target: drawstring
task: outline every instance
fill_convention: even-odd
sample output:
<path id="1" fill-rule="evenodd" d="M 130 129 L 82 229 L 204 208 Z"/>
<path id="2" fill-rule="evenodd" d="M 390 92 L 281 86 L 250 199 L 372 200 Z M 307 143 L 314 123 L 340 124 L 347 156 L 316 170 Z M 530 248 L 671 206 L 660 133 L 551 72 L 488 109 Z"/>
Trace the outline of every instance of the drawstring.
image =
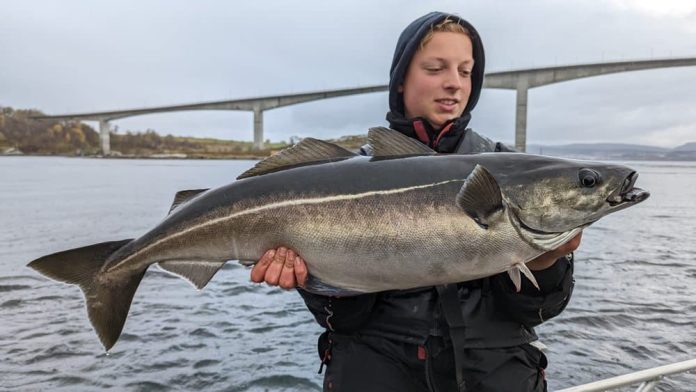
<path id="1" fill-rule="evenodd" d="M 320 367 L 318 373 L 319 374 L 323 373 L 324 366 L 330 362 L 331 358 L 331 350 L 333 342 L 330 332 L 327 338 L 328 342 L 328 346 L 322 354 Z M 331 318 L 333 317 L 334 313 L 332 309 L 332 299 L 333 298 L 329 297 L 327 306 L 322 307 L 327 314 L 325 319 L 325 323 L 329 331 L 334 332 L 334 329 L 331 323 Z"/>
<path id="2" fill-rule="evenodd" d="M 324 305 L 324 310 L 326 311 L 327 315 L 325 321 L 326 325 L 327 325 L 329 330 L 333 332 L 335 332 L 335 331 L 330 321 L 330 320 L 334 314 L 330 307 L 332 307 L 331 298 L 329 298 L 328 303 L 328 307 Z"/>
<path id="3" fill-rule="evenodd" d="M 328 336 L 328 346 L 324 351 L 322 356 L 321 361 L 320 367 L 318 371 L 318 374 L 322 374 L 325 365 L 329 363 L 331 360 L 331 352 L 333 341 L 330 336 L 329 338 Z"/>

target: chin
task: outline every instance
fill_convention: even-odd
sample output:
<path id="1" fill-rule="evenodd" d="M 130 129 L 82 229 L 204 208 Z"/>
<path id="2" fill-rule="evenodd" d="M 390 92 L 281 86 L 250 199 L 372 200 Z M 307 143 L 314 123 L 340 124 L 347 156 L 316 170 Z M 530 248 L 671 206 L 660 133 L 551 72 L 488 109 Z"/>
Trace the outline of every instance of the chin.
<path id="1" fill-rule="evenodd" d="M 437 129 L 441 129 L 445 124 L 446 123 L 451 120 L 456 119 L 456 117 L 446 117 L 444 118 L 440 117 L 436 118 L 438 119 L 433 120 L 429 120 L 430 124 L 435 128 Z"/>

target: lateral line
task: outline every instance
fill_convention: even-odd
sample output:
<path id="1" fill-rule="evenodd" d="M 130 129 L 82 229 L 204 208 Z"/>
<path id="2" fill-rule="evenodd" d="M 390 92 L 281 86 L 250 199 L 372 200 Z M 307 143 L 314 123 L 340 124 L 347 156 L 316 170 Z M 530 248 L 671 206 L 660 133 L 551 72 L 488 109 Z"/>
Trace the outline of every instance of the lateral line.
<path id="1" fill-rule="evenodd" d="M 354 200 L 377 195 L 388 195 L 401 193 L 443 185 L 455 182 L 464 182 L 464 179 L 453 179 L 434 183 L 394 189 L 375 191 L 370 191 L 357 194 L 338 195 L 315 198 L 309 198 L 293 200 L 287 200 L 268 204 L 251 208 L 233 213 L 229 215 L 203 222 L 196 225 L 162 238 L 144 247 L 137 252 L 125 258 L 108 270 L 112 270 L 119 267 L 140 254 L 140 253 L 171 239 L 173 239 L 204 227 L 217 224 L 224 221 L 229 220 L 245 215 L 253 214 L 262 211 L 281 208 L 291 206 L 320 204 L 330 202 L 339 201 Z"/>

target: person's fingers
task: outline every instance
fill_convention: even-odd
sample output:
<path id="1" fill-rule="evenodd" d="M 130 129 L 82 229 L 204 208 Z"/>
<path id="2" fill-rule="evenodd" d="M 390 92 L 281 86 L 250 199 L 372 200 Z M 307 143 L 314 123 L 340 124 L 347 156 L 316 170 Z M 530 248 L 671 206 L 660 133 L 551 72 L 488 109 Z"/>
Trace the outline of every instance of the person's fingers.
<path id="1" fill-rule="evenodd" d="M 265 275 L 268 267 L 273 260 L 276 250 L 272 249 L 267 251 L 266 251 L 259 261 L 254 265 L 250 273 L 251 281 L 256 283 L 260 283 L 264 281 Z"/>
<path id="2" fill-rule="evenodd" d="M 284 247 L 279 247 L 276 252 L 274 257 L 265 274 L 265 282 L 270 285 L 277 286 L 283 267 L 287 253 L 287 249 Z"/>
<path id="3" fill-rule="evenodd" d="M 297 284 L 295 279 L 294 268 L 294 262 L 296 255 L 290 248 L 287 252 L 284 262 L 283 268 L 281 273 L 280 278 L 278 283 L 281 288 L 288 289 L 294 288 Z"/>
<path id="4" fill-rule="evenodd" d="M 296 256 L 295 259 L 294 271 L 297 283 L 299 286 L 304 287 L 306 283 L 308 275 L 308 272 L 305 261 L 299 256 Z"/>

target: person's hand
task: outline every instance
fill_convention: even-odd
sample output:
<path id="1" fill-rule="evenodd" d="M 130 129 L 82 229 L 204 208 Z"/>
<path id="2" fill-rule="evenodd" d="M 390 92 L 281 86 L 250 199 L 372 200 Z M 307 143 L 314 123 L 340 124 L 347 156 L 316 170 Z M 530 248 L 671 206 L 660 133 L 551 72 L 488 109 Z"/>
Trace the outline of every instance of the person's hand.
<path id="1" fill-rule="evenodd" d="M 254 266 L 251 272 L 251 281 L 258 283 L 266 282 L 269 286 L 279 286 L 285 289 L 291 289 L 297 286 L 303 287 L 306 282 L 308 274 L 306 265 L 303 259 L 292 250 L 285 247 L 278 247 L 280 248 L 268 250 Z"/>
<path id="2" fill-rule="evenodd" d="M 545 253 L 530 261 L 526 264 L 530 270 L 536 271 L 543 270 L 550 267 L 555 264 L 556 260 L 574 251 L 579 247 L 581 241 L 582 233 L 581 231 L 579 234 L 566 243 L 554 250 Z"/>

